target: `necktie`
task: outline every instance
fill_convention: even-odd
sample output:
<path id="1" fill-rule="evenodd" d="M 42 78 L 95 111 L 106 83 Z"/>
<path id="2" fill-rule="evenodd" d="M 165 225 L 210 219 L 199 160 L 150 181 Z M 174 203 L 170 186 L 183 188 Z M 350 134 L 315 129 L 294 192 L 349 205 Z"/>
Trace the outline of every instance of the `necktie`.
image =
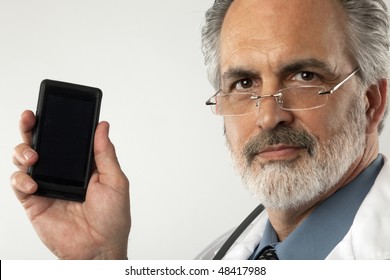
<path id="1" fill-rule="evenodd" d="M 256 260 L 279 260 L 278 256 L 277 256 L 275 248 L 272 246 L 271 245 L 264 247 L 264 248 L 257 257 L 253 258 Z"/>

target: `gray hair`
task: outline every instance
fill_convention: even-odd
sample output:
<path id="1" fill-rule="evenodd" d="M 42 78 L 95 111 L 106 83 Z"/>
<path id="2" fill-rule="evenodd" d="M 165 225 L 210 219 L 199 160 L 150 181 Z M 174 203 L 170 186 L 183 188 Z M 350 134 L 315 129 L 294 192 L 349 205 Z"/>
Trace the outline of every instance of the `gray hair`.
<path id="1" fill-rule="evenodd" d="M 390 74 L 390 66 L 389 49 L 390 45 L 389 36 L 389 17 L 386 5 L 382 0 L 339 0 L 340 3 L 344 10 L 346 17 L 346 37 L 349 44 L 350 52 L 352 56 L 360 68 L 359 74 L 362 86 L 366 88 L 371 85 L 376 85 L 380 80 L 389 78 Z M 226 14 L 233 1 L 234 0 L 216 0 L 212 7 L 206 13 L 205 22 L 202 31 L 202 50 L 209 79 L 214 88 L 219 90 L 220 84 L 220 35 L 223 22 Z M 381 132 L 383 128 L 383 121 L 379 124 L 378 131 Z"/>

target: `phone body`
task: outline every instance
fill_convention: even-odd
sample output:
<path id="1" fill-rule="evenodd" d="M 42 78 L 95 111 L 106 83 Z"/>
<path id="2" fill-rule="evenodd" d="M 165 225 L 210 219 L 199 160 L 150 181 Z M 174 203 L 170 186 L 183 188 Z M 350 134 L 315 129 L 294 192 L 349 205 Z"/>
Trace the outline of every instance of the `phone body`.
<path id="1" fill-rule="evenodd" d="M 93 147 L 95 130 L 98 123 L 102 96 L 102 91 L 97 88 L 50 80 L 43 80 L 40 87 L 36 116 L 36 124 L 33 131 L 32 148 L 37 151 L 39 157 L 37 163 L 28 169 L 28 174 L 38 183 L 38 188 L 35 194 L 42 196 L 82 202 L 85 198 L 87 189 L 93 166 Z"/>

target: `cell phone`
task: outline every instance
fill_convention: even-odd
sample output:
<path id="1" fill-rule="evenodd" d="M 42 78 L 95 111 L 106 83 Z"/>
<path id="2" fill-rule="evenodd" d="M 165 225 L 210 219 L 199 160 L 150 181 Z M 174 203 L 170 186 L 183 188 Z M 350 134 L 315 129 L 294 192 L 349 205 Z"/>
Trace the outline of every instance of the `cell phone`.
<path id="1" fill-rule="evenodd" d="M 98 123 L 102 96 L 102 91 L 97 88 L 51 80 L 42 80 L 40 87 L 36 116 L 36 124 L 33 131 L 32 148 L 37 151 L 39 158 L 35 165 L 29 168 L 28 173 L 38 184 L 36 195 L 81 202 L 85 200 L 88 183 L 91 176 L 93 164 L 93 146 L 95 130 Z"/>

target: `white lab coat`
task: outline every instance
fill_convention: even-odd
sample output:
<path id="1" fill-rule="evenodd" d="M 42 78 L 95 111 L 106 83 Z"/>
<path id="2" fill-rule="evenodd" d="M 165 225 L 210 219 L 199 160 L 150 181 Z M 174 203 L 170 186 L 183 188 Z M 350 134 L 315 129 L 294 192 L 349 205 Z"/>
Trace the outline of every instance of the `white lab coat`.
<path id="1" fill-rule="evenodd" d="M 346 259 L 350 260 L 359 259 L 390 259 L 390 161 L 384 156 L 385 163 L 377 177 L 375 182 L 370 191 L 363 201 L 355 217 L 351 228 L 343 239 L 331 252 L 326 259 Z M 223 259 L 248 259 L 261 239 L 267 219 L 268 219 L 266 210 L 257 217 L 232 246 Z M 197 256 L 197 259 L 212 259 L 224 242 L 230 235 L 232 231 L 227 233 L 215 241 L 205 249 L 202 253 Z"/>

